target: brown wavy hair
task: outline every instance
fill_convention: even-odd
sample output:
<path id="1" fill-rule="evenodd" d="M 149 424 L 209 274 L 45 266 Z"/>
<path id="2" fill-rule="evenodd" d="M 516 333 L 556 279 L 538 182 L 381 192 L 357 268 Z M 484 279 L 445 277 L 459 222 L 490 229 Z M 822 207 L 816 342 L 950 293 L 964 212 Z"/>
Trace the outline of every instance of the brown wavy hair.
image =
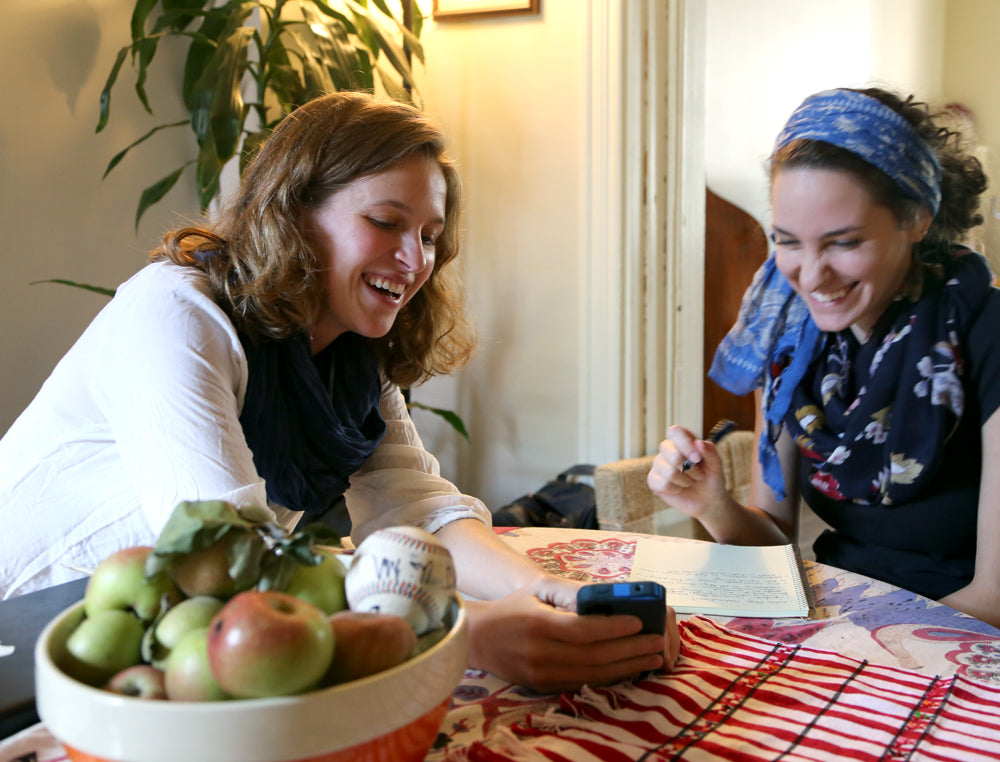
<path id="1" fill-rule="evenodd" d="M 452 263 L 458 254 L 461 189 L 458 173 L 447 155 L 443 131 L 414 106 L 357 92 L 336 92 L 315 99 L 294 110 L 280 122 L 245 171 L 235 197 L 215 222 L 203 227 L 186 227 L 169 232 L 149 257 L 203 270 L 208 276 L 214 296 L 241 333 L 255 340 L 288 338 L 315 325 L 326 297 L 322 273 L 325 266 L 322 255 L 305 236 L 301 222 L 304 211 L 322 205 L 331 195 L 356 180 L 390 170 L 413 156 L 426 156 L 440 164 L 446 183 L 445 225 L 435 245 L 435 262 L 429 279 L 400 312 L 388 334 L 372 341 L 388 379 L 406 388 L 436 375 L 448 373 L 467 363 L 475 347 L 475 337 L 465 313 L 460 277 Z"/>
<path id="2" fill-rule="evenodd" d="M 972 228 L 983 222 L 983 216 L 979 213 L 980 197 L 987 187 L 987 179 L 979 160 L 967 152 L 962 135 L 942 125 L 942 115 L 932 114 L 927 104 L 916 100 L 912 95 L 904 97 L 880 87 L 854 90 L 877 100 L 903 116 L 935 153 L 941 166 L 941 205 L 924 238 L 914 245 L 914 254 L 924 262 L 940 261 L 947 257 L 952 243 L 960 242 Z M 878 168 L 846 149 L 817 140 L 801 139 L 792 141 L 774 153 L 769 161 L 771 182 L 782 169 L 803 168 L 849 171 L 868 190 L 875 202 L 889 209 L 901 226 L 913 220 L 920 203 L 907 196 L 896 182 Z"/>

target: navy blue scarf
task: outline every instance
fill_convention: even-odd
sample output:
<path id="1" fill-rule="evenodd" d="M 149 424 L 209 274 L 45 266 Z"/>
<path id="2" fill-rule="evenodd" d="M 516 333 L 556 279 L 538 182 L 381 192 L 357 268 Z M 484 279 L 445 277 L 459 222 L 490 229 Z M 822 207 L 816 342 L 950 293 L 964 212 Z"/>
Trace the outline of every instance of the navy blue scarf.
<path id="1" fill-rule="evenodd" d="M 259 476 L 265 479 L 268 500 L 292 510 L 319 515 L 347 490 L 349 478 L 377 447 L 387 428 L 379 413 L 381 383 L 377 360 L 367 339 L 348 331 L 313 358 L 308 338 L 304 333 L 287 340 L 254 342 L 241 337 L 248 364 L 248 384 L 240 421 Z"/>

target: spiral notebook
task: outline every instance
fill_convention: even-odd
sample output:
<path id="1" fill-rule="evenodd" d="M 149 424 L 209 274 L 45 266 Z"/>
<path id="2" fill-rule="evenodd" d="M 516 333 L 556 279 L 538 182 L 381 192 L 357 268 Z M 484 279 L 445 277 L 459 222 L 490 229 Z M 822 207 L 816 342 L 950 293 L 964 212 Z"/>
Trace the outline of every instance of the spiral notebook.
<path id="1" fill-rule="evenodd" d="M 651 580 L 661 584 L 667 589 L 667 603 L 678 613 L 697 613 L 727 616 L 774 618 L 791 617 L 808 617 L 813 607 L 810 588 L 797 547 L 793 544 L 769 546 L 739 546 L 700 541 L 668 542 L 640 537 L 637 543 L 630 577 L 631 581 Z"/>

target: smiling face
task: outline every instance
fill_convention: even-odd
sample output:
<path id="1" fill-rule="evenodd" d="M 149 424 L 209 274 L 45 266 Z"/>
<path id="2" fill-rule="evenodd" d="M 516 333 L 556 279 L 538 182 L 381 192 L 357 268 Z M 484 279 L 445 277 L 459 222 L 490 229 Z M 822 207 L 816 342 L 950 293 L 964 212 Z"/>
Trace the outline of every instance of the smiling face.
<path id="1" fill-rule="evenodd" d="M 435 260 L 435 239 L 444 231 L 447 191 L 444 173 L 436 160 L 423 156 L 414 156 L 386 171 L 356 180 L 333 194 L 321 205 L 305 213 L 304 222 L 310 239 L 326 264 L 324 308 L 311 332 L 313 353 L 319 352 L 346 330 L 371 338 L 383 337 L 391 328 L 399 312 L 421 287 L 433 271 Z"/>
<path id="2" fill-rule="evenodd" d="M 900 291 L 911 265 L 911 246 L 923 236 L 929 223 L 929 215 L 925 213 L 917 221 L 901 225 L 889 209 L 874 202 L 869 192 L 853 175 L 844 171 L 794 168 L 780 170 L 774 177 L 771 190 L 773 233 L 778 268 L 806 303 L 814 321 L 821 330 L 835 332 L 850 327 L 861 340 L 865 340 L 878 319 Z"/>

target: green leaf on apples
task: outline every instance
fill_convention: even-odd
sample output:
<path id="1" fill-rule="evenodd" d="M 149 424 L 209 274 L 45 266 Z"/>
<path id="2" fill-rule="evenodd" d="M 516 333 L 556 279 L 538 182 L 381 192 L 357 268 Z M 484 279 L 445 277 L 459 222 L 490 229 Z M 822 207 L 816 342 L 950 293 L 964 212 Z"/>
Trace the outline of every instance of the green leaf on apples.
<path id="1" fill-rule="evenodd" d="M 318 522 L 305 525 L 292 534 L 273 521 L 273 514 L 265 508 L 253 505 L 236 506 L 226 501 L 209 501 L 183 501 L 175 507 L 146 562 L 146 575 L 151 576 L 167 567 L 170 557 L 202 551 L 226 536 L 230 576 L 242 590 L 255 585 L 261 590 L 283 590 L 296 564 L 317 565 L 323 559 L 313 548 L 317 545 L 339 546 L 341 537 L 332 528 Z"/>
<path id="2" fill-rule="evenodd" d="M 287 586 L 291 575 L 297 565 L 315 566 L 322 562 L 323 558 L 314 548 L 318 545 L 338 546 L 340 542 L 340 535 L 327 525 L 317 522 L 301 527 L 294 533 L 277 539 L 262 563 L 261 576 L 257 586 L 262 591 L 272 590 L 283 591 Z"/>
<path id="3" fill-rule="evenodd" d="M 225 501 L 183 501 L 176 506 L 159 536 L 153 551 L 146 560 L 146 575 L 151 576 L 168 565 L 170 557 L 204 550 L 227 535 L 227 557 L 230 563 L 229 574 L 236 582 L 249 586 L 256 582 L 266 547 L 261 541 L 262 536 L 284 533 L 282 529 L 269 521 L 272 517 L 271 513 L 255 506 L 238 507 Z"/>
<path id="4" fill-rule="evenodd" d="M 244 518 L 233 504 L 223 501 L 183 501 L 176 506 L 159 535 L 152 555 L 163 556 L 178 553 L 188 553 L 205 549 L 234 528 L 243 530 L 250 529 L 255 522 Z"/>
<path id="5" fill-rule="evenodd" d="M 229 544 L 226 549 L 226 553 L 229 564 L 229 576 L 235 581 L 237 590 L 247 589 L 254 585 L 259 577 L 263 560 L 268 555 L 268 548 L 258 535 L 252 531 L 233 530 L 228 533 L 227 538 Z"/>
<path id="6" fill-rule="evenodd" d="M 340 545 L 340 535 L 325 524 L 317 522 L 309 524 L 296 530 L 293 534 L 279 541 L 275 546 L 280 547 L 282 554 L 292 556 L 301 563 L 308 565 L 318 565 L 324 558 L 316 552 L 314 547 L 318 545 L 336 546 Z"/>

